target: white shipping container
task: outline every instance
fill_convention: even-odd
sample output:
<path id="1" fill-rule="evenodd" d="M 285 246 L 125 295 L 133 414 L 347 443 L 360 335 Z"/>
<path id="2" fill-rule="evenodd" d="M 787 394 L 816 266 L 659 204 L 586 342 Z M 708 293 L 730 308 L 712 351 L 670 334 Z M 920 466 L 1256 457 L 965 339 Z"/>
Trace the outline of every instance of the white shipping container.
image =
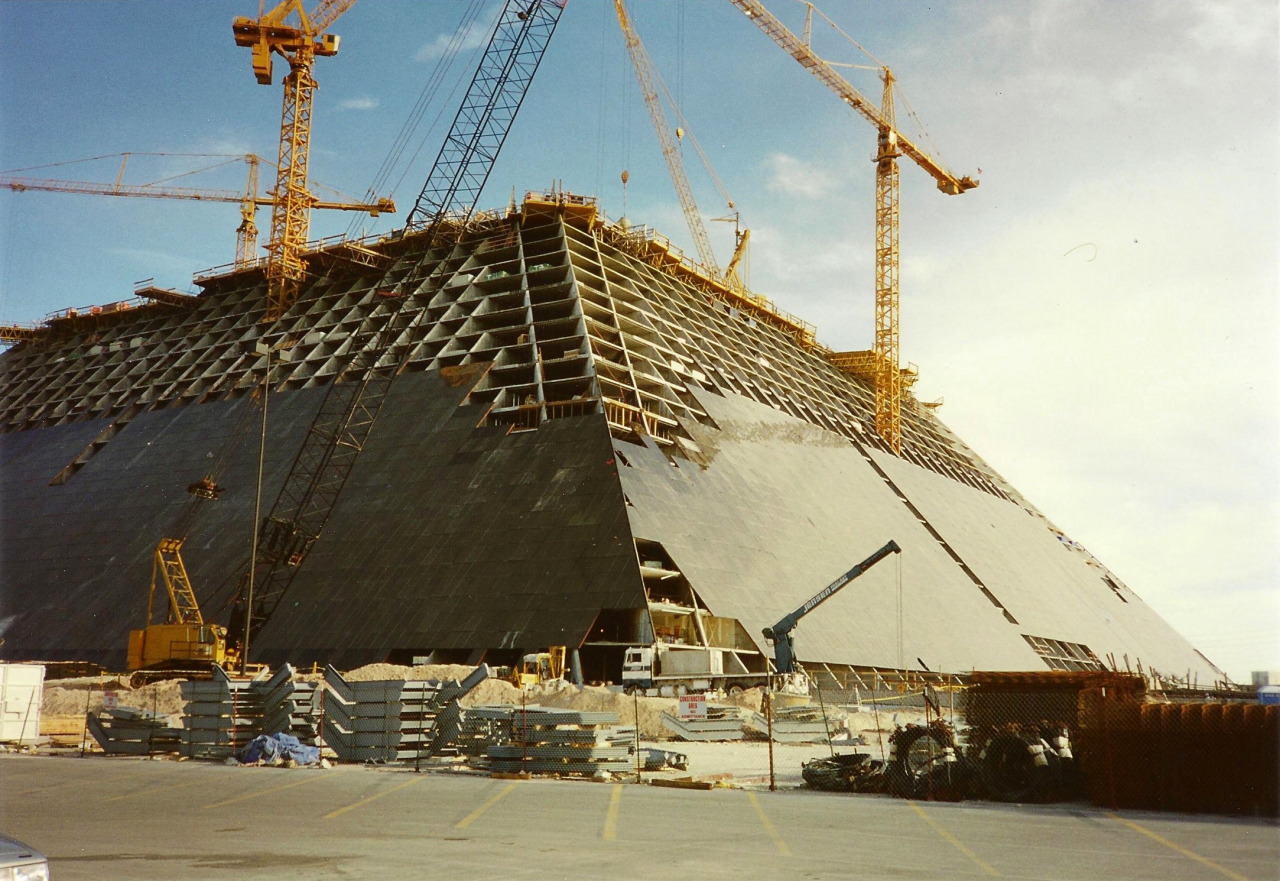
<path id="1" fill-rule="evenodd" d="M 45 666 L 36 664 L 0 664 L 0 742 L 33 742 L 39 737 L 42 696 Z"/>

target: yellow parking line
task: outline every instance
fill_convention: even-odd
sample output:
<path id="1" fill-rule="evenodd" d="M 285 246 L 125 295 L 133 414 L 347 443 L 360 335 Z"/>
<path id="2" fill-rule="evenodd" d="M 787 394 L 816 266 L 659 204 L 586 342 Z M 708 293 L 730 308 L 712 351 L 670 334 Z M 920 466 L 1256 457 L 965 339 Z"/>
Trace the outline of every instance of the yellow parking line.
<path id="1" fill-rule="evenodd" d="M 240 796 L 205 805 L 204 809 L 210 809 L 248 800 L 271 793 L 298 786 L 320 779 L 325 775 L 317 773 L 309 775 L 303 779 L 273 787 L 254 791 Z"/>
<path id="2" fill-rule="evenodd" d="M 330 819 L 349 811 L 367 804 L 392 793 L 424 781 L 426 776 L 415 776 L 415 777 L 390 788 L 374 794 L 349 805 L 334 810 L 324 815 L 321 819 Z"/>
<path id="3" fill-rule="evenodd" d="M 512 782 L 454 826 L 458 829 L 464 829 L 481 816 L 516 788 L 517 784 Z"/>
<path id="4" fill-rule="evenodd" d="M 1247 881 L 1246 877 L 1197 854 L 1167 839 L 1137 823 L 1122 817 L 1114 813 L 1108 813 L 1109 816 L 1124 825 L 1146 836 L 1172 850 L 1219 873 L 1233 881 Z"/>
<path id="5" fill-rule="evenodd" d="M 610 841 L 616 840 L 618 810 L 622 794 L 623 787 L 622 783 L 613 785 L 602 834 L 603 840 Z"/>
<path id="6" fill-rule="evenodd" d="M 755 809 L 768 835 L 774 843 L 779 853 L 785 856 L 793 855 L 789 848 L 765 813 L 754 791 L 747 790 L 747 796 Z"/>
<path id="7" fill-rule="evenodd" d="M 999 877 L 1000 873 L 993 867 L 981 859 L 977 855 L 931 817 L 915 802 L 908 802 L 914 811 L 924 820 L 945 840 L 951 844 L 972 861 L 987 874 L 994 877 Z"/>

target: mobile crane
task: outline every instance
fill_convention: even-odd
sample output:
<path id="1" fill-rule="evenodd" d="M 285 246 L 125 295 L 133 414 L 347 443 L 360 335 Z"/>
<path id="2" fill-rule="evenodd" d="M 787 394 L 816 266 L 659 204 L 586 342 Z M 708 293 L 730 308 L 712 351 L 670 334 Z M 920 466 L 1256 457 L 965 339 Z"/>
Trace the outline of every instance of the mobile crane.
<path id="1" fill-rule="evenodd" d="M 181 555 L 184 539 L 167 537 L 160 540 L 154 551 L 152 576 L 144 628 L 130 631 L 126 667 L 131 676 L 131 686 L 138 687 L 157 680 L 177 677 L 192 678 L 209 678 L 215 665 L 232 667 L 239 661 L 234 648 L 228 645 L 227 628 L 204 620 Z M 152 623 L 157 589 L 162 581 L 168 599 L 168 611 L 164 623 Z"/>
<path id="2" fill-rule="evenodd" d="M 901 548 L 894 540 L 890 541 L 829 584 L 793 611 L 771 626 L 763 629 L 764 638 L 774 645 L 774 661 L 775 671 L 780 674 L 798 673 L 792 632 L 801 619 L 849 583 L 860 576 L 891 553 L 901 553 Z"/>

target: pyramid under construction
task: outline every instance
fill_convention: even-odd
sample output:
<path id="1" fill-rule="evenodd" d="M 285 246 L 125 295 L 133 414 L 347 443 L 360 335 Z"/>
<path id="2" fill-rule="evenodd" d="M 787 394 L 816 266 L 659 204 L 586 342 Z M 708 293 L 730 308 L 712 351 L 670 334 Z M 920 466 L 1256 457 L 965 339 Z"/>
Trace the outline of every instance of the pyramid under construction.
<path id="1" fill-rule="evenodd" d="M 198 278 L 199 296 L 148 288 L 136 300 L 52 318 L 0 357 L 2 655 L 121 663 L 129 629 L 142 626 L 156 541 L 182 534 L 187 571 L 208 619 L 225 621 L 234 582 L 250 555 L 257 509 L 277 496 L 331 381 L 375 337 L 383 363 L 401 366 L 320 535 L 252 647 L 253 660 L 350 665 L 385 659 L 500 663 L 555 644 L 577 649 L 587 679 L 617 681 L 625 648 L 658 644 L 715 652 L 725 671 L 764 672 L 770 652 L 760 632 L 889 538 L 904 551 L 825 603 L 797 629 L 796 651 L 806 665 L 945 670 L 1087 669 L 1115 662 L 1208 684 L 1223 675 L 1087 550 L 1066 536 L 910 395 L 903 406 L 901 455 L 893 455 L 874 432 L 874 389 L 853 358 L 818 345 L 811 327 L 757 297 L 708 277 L 653 231 L 607 222 L 589 198 L 543 193 L 428 241 L 419 233 L 323 244 L 307 254 L 309 279 L 283 319 L 264 323 L 265 283 L 260 267 L 213 271 Z M 217 499 L 193 499 L 187 488 L 204 477 L 217 484 Z"/>

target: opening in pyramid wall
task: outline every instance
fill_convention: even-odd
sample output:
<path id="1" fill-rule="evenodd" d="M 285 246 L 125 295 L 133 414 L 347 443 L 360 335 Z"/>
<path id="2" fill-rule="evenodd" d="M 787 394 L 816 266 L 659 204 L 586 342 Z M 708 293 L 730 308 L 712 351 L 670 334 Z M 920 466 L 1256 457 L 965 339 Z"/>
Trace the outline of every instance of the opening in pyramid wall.
<path id="1" fill-rule="evenodd" d="M 761 631 L 889 539 L 903 549 L 825 602 L 796 629 L 796 653 L 807 666 L 948 670 L 1097 669 L 1122 656 L 1170 680 L 1220 680 L 1223 675 L 1096 558 L 1060 531 L 909 392 L 903 405 L 900 455 L 878 437 L 868 353 L 834 353 L 818 343 L 814 328 L 756 295 L 707 276 L 654 231 L 609 223 L 589 198 L 538 192 L 434 241 L 412 233 L 325 245 L 307 254 L 309 278 L 299 298 L 279 321 L 265 324 L 262 269 L 207 275 L 198 298 L 153 289 L 142 302 L 60 317 L 1 356 L 0 419 L 4 656 L 121 661 L 129 629 L 141 626 L 154 547 L 161 536 L 180 535 L 190 581 L 208 618 L 225 623 L 254 538 L 259 464 L 265 505 L 281 495 L 336 376 L 340 387 L 378 371 L 390 381 L 315 536 L 289 553 L 291 570 L 252 645 L 253 660 L 352 665 L 385 659 L 509 663 L 523 652 L 563 645 L 577 650 L 586 679 L 618 682 L 626 650 L 657 646 L 678 664 L 750 681 L 765 676 L 772 653 Z M 210 478 L 218 491 L 194 498 L 188 488 Z"/>

